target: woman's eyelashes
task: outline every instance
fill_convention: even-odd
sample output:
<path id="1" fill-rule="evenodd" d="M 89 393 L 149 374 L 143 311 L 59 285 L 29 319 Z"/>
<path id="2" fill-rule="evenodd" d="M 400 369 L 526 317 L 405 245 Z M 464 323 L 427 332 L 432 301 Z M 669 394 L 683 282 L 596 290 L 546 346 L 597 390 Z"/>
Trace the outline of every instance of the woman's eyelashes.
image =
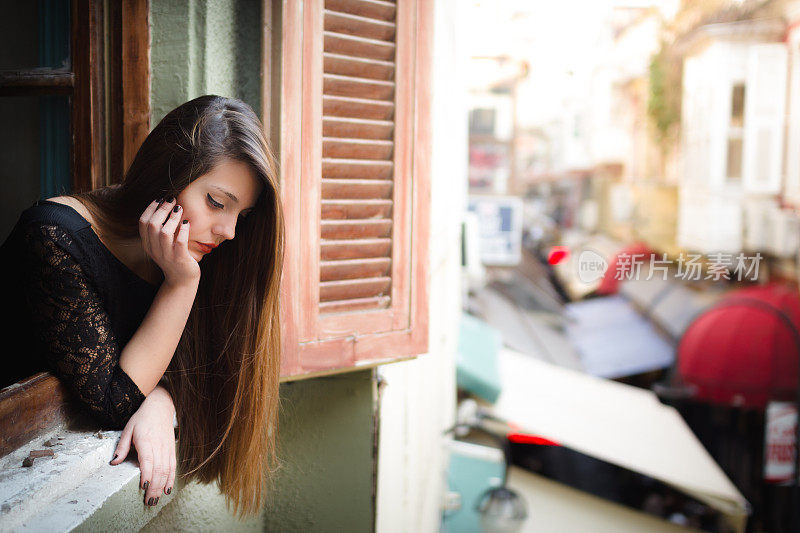
<path id="1" fill-rule="evenodd" d="M 211 195 L 207 193 L 207 197 L 209 201 L 210 204 L 215 208 L 220 209 L 224 209 L 225 205 L 220 203 L 216 201 L 215 201 Z M 249 211 L 239 214 L 239 218 L 244 219 L 253 211 L 251 210 L 247 210 Z"/>
<path id="2" fill-rule="evenodd" d="M 220 203 L 216 202 L 210 194 L 206 194 L 209 201 L 212 206 L 218 209 L 224 209 L 224 205 Z"/>

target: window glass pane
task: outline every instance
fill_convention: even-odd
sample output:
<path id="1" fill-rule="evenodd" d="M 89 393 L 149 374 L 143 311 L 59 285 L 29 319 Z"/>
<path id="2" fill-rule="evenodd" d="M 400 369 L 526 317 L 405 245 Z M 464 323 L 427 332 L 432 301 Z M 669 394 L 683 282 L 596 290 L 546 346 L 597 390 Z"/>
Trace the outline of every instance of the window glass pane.
<path id="1" fill-rule="evenodd" d="M 469 130 L 470 134 L 481 135 L 490 135 L 494 134 L 495 124 L 495 109 L 489 109 L 477 108 L 470 111 Z"/>
<path id="2" fill-rule="evenodd" d="M 742 148 L 743 146 L 742 137 L 728 139 L 727 156 L 727 177 L 730 179 L 740 179 L 742 171 Z"/>
<path id="3" fill-rule="evenodd" d="M 32 1 L 0 0 L 0 66 L 0 70 L 21 70 L 39 67 L 62 68 L 70 69 L 70 2 L 65 0 L 36 0 Z"/>
<path id="4" fill-rule="evenodd" d="M 737 84 L 732 87 L 731 125 L 734 127 L 742 127 L 744 118 L 745 90 L 744 84 Z"/>
<path id="5" fill-rule="evenodd" d="M 69 96 L 9 96 L 0 98 L 0 159 L 0 180 L 3 184 L 3 193 L 0 197 L 0 242 L 4 241 L 17 219 L 20 211 L 38 199 L 59 195 L 71 191 L 70 149 L 71 145 Z"/>

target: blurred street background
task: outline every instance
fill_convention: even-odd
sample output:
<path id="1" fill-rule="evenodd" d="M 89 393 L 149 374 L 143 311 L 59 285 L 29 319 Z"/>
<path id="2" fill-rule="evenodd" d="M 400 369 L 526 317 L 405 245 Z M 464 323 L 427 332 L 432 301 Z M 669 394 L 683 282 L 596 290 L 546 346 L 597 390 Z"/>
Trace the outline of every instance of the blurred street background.
<path id="1" fill-rule="evenodd" d="M 612 400 L 597 412 L 607 433 L 629 407 L 655 399 L 680 413 L 680 423 L 656 436 L 658 429 L 639 427 L 650 439 L 618 433 L 621 443 L 601 443 L 591 429 L 573 434 L 535 414 L 528 427 L 549 428 L 537 435 L 508 435 L 512 465 L 661 520 L 660 525 L 615 521 L 620 530 L 661 530 L 665 523 L 707 531 L 800 531 L 794 479 L 800 315 L 798 244 L 800 240 L 800 1 L 654 0 L 563 1 L 494 0 L 470 2 L 467 11 L 469 139 L 469 204 L 464 226 L 465 297 L 458 370 L 460 408 L 503 415 L 513 411 L 509 390 L 521 391 L 515 402 L 545 402 L 562 417 L 593 423 L 587 411 L 605 402 L 595 380 L 573 382 L 568 392 L 555 391 L 552 381 L 503 375 L 510 368 L 547 371 L 555 367 L 646 392 L 649 397 Z M 692 454 L 715 463 L 731 484 L 720 491 L 695 484 Z M 497 367 L 477 354 L 476 340 L 494 336 Z M 676 434 L 686 430 L 697 449 L 681 457 Z M 480 442 L 481 431 L 472 428 L 462 440 Z M 635 458 L 644 446 L 654 448 L 648 458 Z M 679 457 L 670 477 L 667 456 Z M 583 406 L 569 396 L 592 395 Z M 517 474 L 517 489 L 524 492 L 524 474 Z M 514 470 L 505 485 L 515 485 Z"/>

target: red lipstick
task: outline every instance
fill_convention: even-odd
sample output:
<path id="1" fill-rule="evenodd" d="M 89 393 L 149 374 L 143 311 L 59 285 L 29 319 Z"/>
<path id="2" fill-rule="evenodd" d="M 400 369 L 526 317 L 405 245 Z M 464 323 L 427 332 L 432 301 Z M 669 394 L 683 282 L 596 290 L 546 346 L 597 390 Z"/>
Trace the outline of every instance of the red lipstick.
<path id="1" fill-rule="evenodd" d="M 203 253 L 210 253 L 217 245 L 205 243 L 202 243 L 198 241 L 194 241 L 197 242 L 198 246 Z"/>

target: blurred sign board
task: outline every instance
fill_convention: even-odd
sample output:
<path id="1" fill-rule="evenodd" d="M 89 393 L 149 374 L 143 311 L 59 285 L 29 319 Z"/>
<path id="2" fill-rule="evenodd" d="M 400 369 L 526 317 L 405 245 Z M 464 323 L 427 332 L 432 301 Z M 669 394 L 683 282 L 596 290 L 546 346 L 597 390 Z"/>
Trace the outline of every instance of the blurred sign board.
<path id="1" fill-rule="evenodd" d="M 522 223 L 522 214 L 523 206 L 521 198 L 508 196 L 482 196 L 470 195 L 468 203 L 468 210 L 477 216 L 479 223 L 479 247 L 481 260 L 485 265 L 494 266 L 513 266 L 519 264 L 521 257 Z"/>
<path id="2" fill-rule="evenodd" d="M 778 484 L 791 483 L 795 466 L 795 435 L 797 419 L 797 406 L 790 402 L 780 402 L 774 401 L 767 404 L 766 413 L 764 459 L 764 478 L 766 482 Z"/>

